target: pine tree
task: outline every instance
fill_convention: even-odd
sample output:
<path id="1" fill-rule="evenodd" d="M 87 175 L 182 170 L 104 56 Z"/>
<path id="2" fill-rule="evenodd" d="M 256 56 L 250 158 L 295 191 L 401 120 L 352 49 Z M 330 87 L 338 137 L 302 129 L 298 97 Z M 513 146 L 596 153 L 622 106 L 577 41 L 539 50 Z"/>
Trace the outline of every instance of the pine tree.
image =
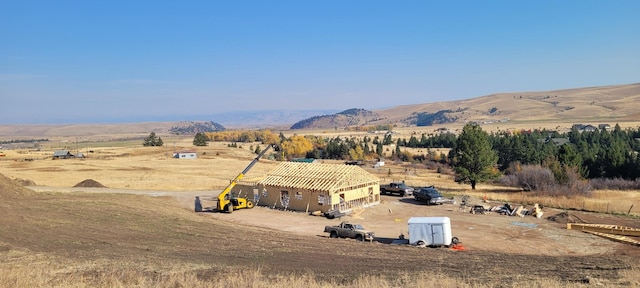
<path id="1" fill-rule="evenodd" d="M 478 124 L 473 123 L 465 125 L 462 132 L 458 138 L 456 147 L 454 152 L 456 177 L 457 181 L 471 184 L 471 189 L 475 191 L 476 183 L 483 182 L 496 176 L 493 167 L 497 162 L 498 158 L 490 143 L 488 134 L 482 130 Z"/>
<path id="2" fill-rule="evenodd" d="M 144 139 L 143 146 L 162 146 L 163 144 L 162 140 L 158 137 L 156 136 L 155 132 L 151 132 L 149 136 L 148 137 Z"/>
<path id="3" fill-rule="evenodd" d="M 198 146 L 206 146 L 208 145 L 206 135 L 205 137 L 204 133 L 196 133 L 196 134 L 193 141 L 193 145 Z"/>

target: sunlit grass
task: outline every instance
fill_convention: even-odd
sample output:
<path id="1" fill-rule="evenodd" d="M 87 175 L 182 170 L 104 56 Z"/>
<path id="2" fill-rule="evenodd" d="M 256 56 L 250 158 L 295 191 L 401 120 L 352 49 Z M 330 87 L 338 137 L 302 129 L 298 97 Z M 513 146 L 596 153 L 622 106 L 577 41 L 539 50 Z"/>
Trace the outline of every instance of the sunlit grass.
<path id="1" fill-rule="evenodd" d="M 366 288 L 375 287 L 414 287 L 419 288 L 442 287 L 480 288 L 487 287 L 506 287 L 504 283 L 496 283 L 478 282 L 464 276 L 456 277 L 447 276 L 425 266 L 425 273 L 413 273 L 401 272 L 391 275 L 362 275 L 354 277 L 352 281 L 340 282 L 332 281 L 330 275 L 318 275 L 311 271 L 299 273 L 278 273 L 268 272 L 259 267 L 215 267 L 215 260 L 210 264 L 179 264 L 161 261 L 152 265 L 142 265 L 136 262 L 120 262 L 97 260 L 91 262 L 69 260 L 41 254 L 32 254 L 27 251 L 11 251 L 0 252 L 0 287 L 70 287 L 74 288 L 95 287 L 156 287 L 160 288 L 187 287 L 200 288 L 225 287 L 236 288 L 301 287 L 318 288 L 341 287 Z M 584 287 L 583 284 L 544 278 L 532 280 L 515 277 L 508 287 Z M 634 287 L 640 284 L 637 267 L 621 272 L 621 278 L 614 283 L 602 282 L 598 279 L 591 280 L 599 287 Z"/>

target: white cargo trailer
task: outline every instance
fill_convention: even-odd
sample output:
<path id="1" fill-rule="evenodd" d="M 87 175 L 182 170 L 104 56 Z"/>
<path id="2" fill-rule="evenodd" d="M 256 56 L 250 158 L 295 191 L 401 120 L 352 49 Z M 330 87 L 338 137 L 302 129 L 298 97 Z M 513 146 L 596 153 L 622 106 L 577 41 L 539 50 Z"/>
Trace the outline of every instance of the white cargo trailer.
<path id="1" fill-rule="evenodd" d="M 408 221 L 409 244 L 421 246 L 445 246 L 449 247 L 459 242 L 457 238 L 452 236 L 450 217 L 411 217 Z"/>

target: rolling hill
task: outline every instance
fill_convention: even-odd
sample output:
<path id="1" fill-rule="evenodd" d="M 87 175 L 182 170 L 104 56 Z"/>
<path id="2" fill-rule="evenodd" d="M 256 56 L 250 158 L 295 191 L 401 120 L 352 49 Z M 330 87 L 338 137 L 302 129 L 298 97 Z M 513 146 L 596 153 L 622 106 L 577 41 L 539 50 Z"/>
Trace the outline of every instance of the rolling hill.
<path id="1" fill-rule="evenodd" d="M 551 91 L 499 93 L 470 99 L 431 103 L 397 106 L 391 108 L 362 112 L 345 117 L 345 112 L 358 109 L 352 109 L 336 114 L 304 119 L 293 125 L 290 129 L 313 128 L 327 128 L 351 126 L 353 122 L 359 125 L 380 125 L 393 124 L 399 126 L 429 126 L 435 124 L 477 122 L 524 121 L 631 121 L 640 119 L 640 105 L 636 105 L 640 99 L 640 83 L 633 84 L 558 90 Z"/>

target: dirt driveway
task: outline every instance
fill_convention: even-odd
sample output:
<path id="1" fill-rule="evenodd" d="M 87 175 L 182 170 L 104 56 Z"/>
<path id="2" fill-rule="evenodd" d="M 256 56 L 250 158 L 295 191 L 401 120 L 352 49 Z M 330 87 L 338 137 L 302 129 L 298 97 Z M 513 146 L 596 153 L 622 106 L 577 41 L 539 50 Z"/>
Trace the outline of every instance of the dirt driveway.
<path id="1" fill-rule="evenodd" d="M 341 219 L 327 219 L 323 217 L 311 216 L 303 212 L 282 211 L 259 206 L 253 209 L 240 210 L 230 214 L 224 213 L 207 213 L 210 217 L 235 223 L 269 228 L 286 233 L 324 237 L 323 229 L 324 225 L 335 225 L 342 221 L 348 221 L 362 224 L 366 228 L 375 232 L 380 239 L 395 239 L 401 234 L 407 234 L 407 222 L 410 217 L 419 216 L 446 216 L 451 218 L 453 235 L 461 240 L 466 249 L 490 252 L 556 256 L 568 255 L 573 256 L 619 253 L 640 255 L 640 249 L 626 244 L 618 243 L 589 234 L 573 230 L 566 230 L 566 223 L 548 220 L 547 216 L 556 215 L 564 211 L 553 209 L 545 209 L 543 218 L 510 216 L 506 216 L 495 213 L 481 214 L 473 214 L 459 211 L 459 205 L 449 204 L 430 206 L 419 203 L 410 198 L 382 195 L 380 204 L 354 213 Z M 220 191 L 153 191 L 100 188 L 66 188 L 35 186 L 29 186 L 32 190 L 40 192 L 52 191 L 59 192 L 126 193 L 147 195 L 153 197 L 172 197 L 177 200 L 177 204 L 186 209 L 193 209 L 195 196 L 199 196 L 204 200 L 203 205 L 210 206 L 216 203 L 205 201 Z M 588 223 L 613 224 L 640 228 L 640 219 L 628 218 L 582 212 L 570 212 L 571 215 L 576 216 Z M 486 206 L 502 204 L 500 203 L 481 203 Z"/>

